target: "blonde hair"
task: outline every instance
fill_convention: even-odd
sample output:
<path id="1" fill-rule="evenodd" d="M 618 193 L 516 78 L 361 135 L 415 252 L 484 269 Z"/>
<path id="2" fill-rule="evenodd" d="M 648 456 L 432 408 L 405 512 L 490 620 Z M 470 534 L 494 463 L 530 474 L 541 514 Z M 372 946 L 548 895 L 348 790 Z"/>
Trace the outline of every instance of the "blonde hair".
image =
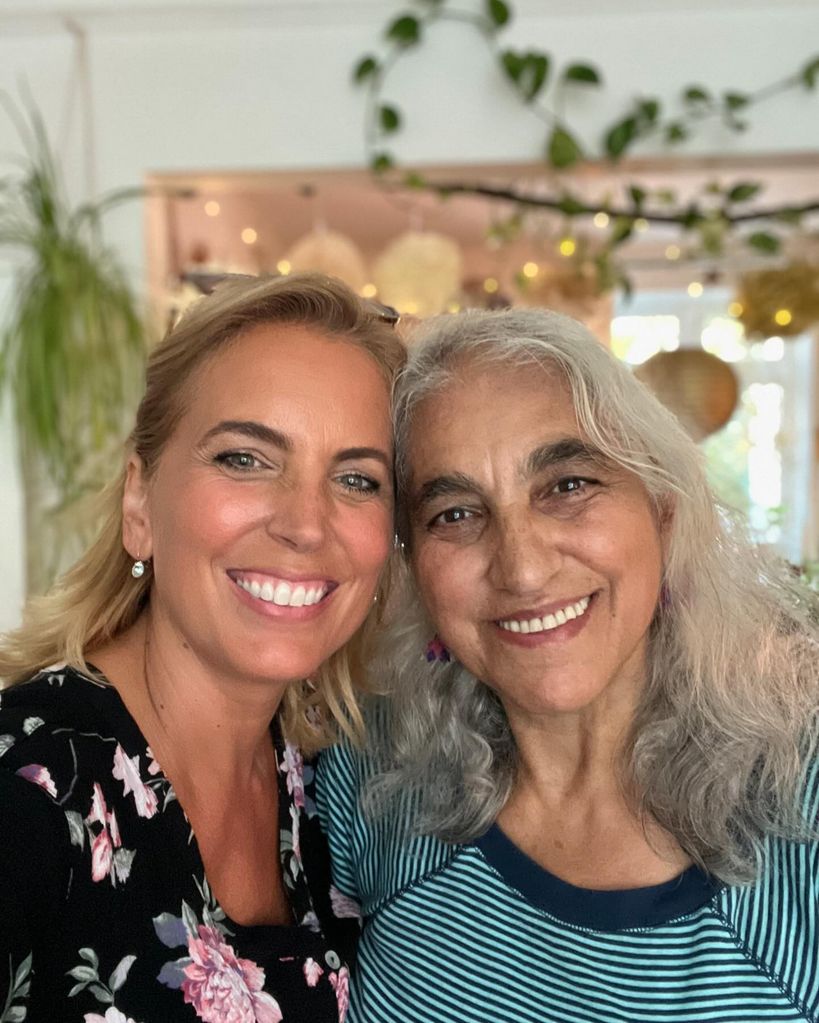
<path id="1" fill-rule="evenodd" d="M 768 835 L 808 838 L 817 833 L 817 820 L 804 820 L 804 786 L 819 734 L 819 604 L 786 564 L 749 543 L 741 523 L 719 506 L 707 483 L 702 454 L 671 413 L 578 322 L 543 309 L 467 313 L 426 321 L 412 340 L 408 362 L 397 383 L 394 404 L 399 500 L 412 474 L 407 459 L 409 434 L 423 399 L 446 390 L 463 366 L 480 362 L 493 374 L 505 366 L 543 367 L 563 374 L 571 389 L 576 417 L 583 433 L 604 456 L 639 477 L 658 511 L 673 507 L 670 543 L 664 570 L 664 596 L 651 626 L 646 687 L 622 759 L 623 780 L 643 816 L 659 822 L 697 863 L 727 882 L 745 882 L 755 878 Z M 384 641 L 378 671 L 391 693 L 394 723 L 382 771 L 366 797 L 373 809 L 406 790 L 417 793 L 418 829 L 449 841 L 464 842 L 484 832 L 509 797 L 517 769 L 517 753 L 506 715 L 496 693 L 457 662 L 428 665 L 422 654 L 435 629 L 408 574 Z"/>
<path id="2" fill-rule="evenodd" d="M 152 352 L 147 363 L 146 386 L 125 451 L 123 469 L 101 496 L 102 527 L 95 542 L 46 595 L 29 600 L 21 627 L 6 635 L 0 645 L 0 677 L 7 686 L 22 682 L 52 663 L 66 663 L 88 674 L 87 655 L 134 624 L 149 601 L 152 574 L 149 568 L 140 580 L 131 578 L 132 559 L 122 544 L 122 503 L 127 459 L 137 454 L 148 477 L 153 473 L 166 444 L 184 414 L 192 378 L 209 358 L 256 325 L 268 323 L 304 325 L 365 350 L 379 366 L 388 389 L 405 358 L 404 346 L 377 307 L 360 299 L 341 281 L 318 274 L 308 273 L 272 278 L 228 277 L 212 295 L 197 302 Z M 377 600 L 374 611 L 345 646 L 330 657 L 311 679 L 289 685 L 281 709 L 282 728 L 290 740 L 311 751 L 327 744 L 336 735 L 336 724 L 353 737 L 361 735 L 362 723 L 353 680 L 361 680 L 373 625 L 385 600 Z M 385 570 L 379 589 L 385 591 L 389 568 Z"/>

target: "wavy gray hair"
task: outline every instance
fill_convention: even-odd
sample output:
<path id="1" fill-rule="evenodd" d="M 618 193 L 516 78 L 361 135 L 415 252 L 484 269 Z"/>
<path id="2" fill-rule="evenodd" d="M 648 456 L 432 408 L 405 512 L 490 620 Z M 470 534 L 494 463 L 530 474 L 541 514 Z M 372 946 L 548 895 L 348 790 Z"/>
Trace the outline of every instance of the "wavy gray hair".
<path id="1" fill-rule="evenodd" d="M 406 493 L 408 436 L 419 403 L 448 386 L 465 362 L 485 361 L 487 367 L 537 365 L 561 372 L 569 384 L 580 429 L 602 454 L 639 477 L 658 509 L 674 507 L 664 578 L 667 601 L 656 611 L 651 628 L 647 682 L 622 759 L 623 783 L 634 796 L 639 813 L 666 828 L 696 863 L 727 883 L 753 880 L 766 836 L 775 834 L 806 839 L 815 833 L 815 822 L 803 819 L 802 800 L 807 762 L 815 754 L 819 729 L 819 603 L 788 566 L 750 543 L 741 524 L 717 503 L 706 480 L 702 454 L 669 411 L 577 321 L 543 310 L 507 310 L 436 317 L 422 325 L 413 336 L 408 363 L 397 382 L 395 402 L 399 495 Z M 464 842 L 482 833 L 497 816 L 513 786 L 517 762 L 515 743 L 498 696 L 457 662 L 428 665 L 423 649 L 435 630 L 407 571 L 374 673 L 391 695 L 392 725 L 382 767 L 364 798 L 371 811 L 384 806 L 398 792 L 412 790 L 421 813 L 413 827 L 451 842 Z"/>

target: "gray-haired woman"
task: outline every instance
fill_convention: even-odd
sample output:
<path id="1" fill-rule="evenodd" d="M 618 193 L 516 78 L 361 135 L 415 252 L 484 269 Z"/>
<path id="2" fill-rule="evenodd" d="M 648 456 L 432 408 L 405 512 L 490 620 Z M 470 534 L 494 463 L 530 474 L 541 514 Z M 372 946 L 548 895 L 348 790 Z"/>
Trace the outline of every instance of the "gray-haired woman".
<path id="1" fill-rule="evenodd" d="M 378 672 L 393 694 L 373 715 L 373 753 L 342 746 L 327 755 L 321 769 L 320 809 L 330 838 L 337 888 L 361 905 L 365 921 L 350 1013 L 351 1023 L 546 1023 L 819 1020 L 819 782 L 815 762 L 819 700 L 817 604 L 786 569 L 751 546 L 713 500 L 698 451 L 669 413 L 581 325 L 544 311 L 506 311 L 437 318 L 422 327 L 395 395 L 399 480 L 411 569 Z"/>

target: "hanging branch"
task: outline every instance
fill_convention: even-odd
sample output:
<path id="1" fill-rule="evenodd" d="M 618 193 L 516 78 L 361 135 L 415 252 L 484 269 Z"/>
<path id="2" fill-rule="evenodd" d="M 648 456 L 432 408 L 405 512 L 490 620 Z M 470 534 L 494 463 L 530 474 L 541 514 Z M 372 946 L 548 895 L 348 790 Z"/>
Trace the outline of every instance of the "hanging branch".
<path id="1" fill-rule="evenodd" d="M 696 231 L 703 252 L 717 257 L 737 227 L 750 222 L 796 227 L 804 216 L 819 210 L 819 199 L 802 204 L 749 209 L 746 204 L 759 195 L 763 186 L 759 182 L 741 181 L 725 186 L 709 183 L 699 197 L 681 204 L 671 189 L 651 193 L 636 182 L 625 185 L 626 203 L 592 202 L 564 188 L 559 194 L 538 195 L 519 190 L 462 181 L 433 182 L 417 171 L 401 172 L 386 142 L 401 131 L 405 117 L 395 102 L 384 99 L 389 77 L 397 62 L 419 46 L 436 22 L 459 22 L 478 32 L 503 78 L 533 117 L 547 128 L 544 155 L 547 167 L 562 171 L 593 155 L 572 125 L 546 99 L 549 92 L 558 100 L 567 89 L 603 88 L 603 73 L 589 62 L 573 61 L 560 68 L 550 54 L 536 49 L 518 50 L 502 47 L 498 37 L 514 18 L 511 5 L 503 0 L 484 0 L 482 13 L 458 10 L 446 0 L 418 0 L 417 11 L 404 13 L 390 21 L 383 34 L 388 49 L 382 58 L 371 53 L 357 60 L 352 78 L 367 91 L 365 139 L 370 167 L 384 187 L 417 189 L 444 196 L 460 193 L 510 203 L 523 210 L 543 209 L 557 212 L 567 219 L 607 214 L 607 232 L 601 232 L 598 256 L 611 284 L 615 279 L 606 258 L 630 237 L 638 221 L 676 226 L 685 231 Z M 628 112 L 605 128 L 597 156 L 615 164 L 640 141 L 655 137 L 671 148 L 692 137 L 704 122 L 718 118 L 730 131 L 745 131 L 753 108 L 773 97 L 798 89 L 814 91 L 819 81 L 819 55 L 790 76 L 747 93 L 730 89 L 717 94 L 700 84 L 682 88 L 680 112 L 665 116 L 660 99 L 654 96 L 637 97 Z M 781 234 L 758 229 L 740 240 L 759 253 L 774 254 L 781 248 Z"/>

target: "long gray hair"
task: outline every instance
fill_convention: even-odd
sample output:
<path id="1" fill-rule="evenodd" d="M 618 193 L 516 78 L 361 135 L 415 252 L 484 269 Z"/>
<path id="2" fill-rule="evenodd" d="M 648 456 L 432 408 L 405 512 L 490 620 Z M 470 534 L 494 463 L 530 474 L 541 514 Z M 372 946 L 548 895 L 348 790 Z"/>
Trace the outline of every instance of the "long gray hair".
<path id="1" fill-rule="evenodd" d="M 580 430 L 602 455 L 639 477 L 658 510 L 673 507 L 672 529 L 664 571 L 663 601 L 651 624 L 646 683 L 622 760 L 622 781 L 643 818 L 658 821 L 697 863 L 725 882 L 746 882 L 755 878 L 766 835 L 806 838 L 815 833 L 815 822 L 804 820 L 802 806 L 806 769 L 816 749 L 819 726 L 818 600 L 787 565 L 750 543 L 741 524 L 717 503 L 707 483 L 702 455 L 671 413 L 578 322 L 544 310 L 509 310 L 438 317 L 421 325 L 411 342 L 409 360 L 396 385 L 395 406 L 399 499 L 406 493 L 408 437 L 420 402 L 447 387 L 465 363 L 485 362 L 488 373 L 505 366 L 538 365 L 561 373 L 569 385 Z M 382 807 L 399 791 L 413 791 L 420 814 L 414 827 L 450 842 L 464 842 L 484 832 L 509 797 L 517 769 L 516 747 L 497 694 L 457 662 L 428 664 L 423 650 L 435 631 L 408 571 L 374 673 L 391 695 L 392 723 L 382 771 L 365 796 L 371 809 Z"/>

